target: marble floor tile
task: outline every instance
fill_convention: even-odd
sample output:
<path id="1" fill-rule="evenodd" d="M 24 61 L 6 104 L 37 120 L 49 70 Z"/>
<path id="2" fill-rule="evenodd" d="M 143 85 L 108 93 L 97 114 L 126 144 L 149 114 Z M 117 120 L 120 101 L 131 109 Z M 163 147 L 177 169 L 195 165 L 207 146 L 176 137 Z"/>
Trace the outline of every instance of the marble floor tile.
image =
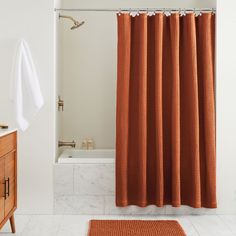
<path id="1" fill-rule="evenodd" d="M 55 198 L 54 211 L 55 214 L 65 214 L 70 215 L 74 214 L 78 215 L 85 214 L 104 214 L 104 197 L 100 196 L 79 196 L 74 195 L 70 196 L 59 196 Z"/>
<path id="2" fill-rule="evenodd" d="M 92 165 L 88 164 L 84 164 L 82 165 L 76 166 L 74 172 L 74 192 L 75 194 L 84 195 L 113 195 L 115 192 L 115 169 L 114 164 L 96 164 Z"/>
<path id="3" fill-rule="evenodd" d="M 74 166 L 69 164 L 62 164 L 58 165 L 54 165 L 54 192 L 55 196 L 60 195 L 70 195 L 74 193 L 74 185 L 73 181 L 74 171 Z"/>
<path id="4" fill-rule="evenodd" d="M 29 222 L 31 218 L 31 216 L 29 215 L 15 215 L 15 225 L 17 230 L 16 234 L 13 235 L 16 236 L 20 236 L 26 226 Z M 11 232 L 10 222 L 8 221 L 1 230 L 0 232 L 0 236 L 8 236 L 12 235 Z"/>
<path id="5" fill-rule="evenodd" d="M 63 221 L 58 232 L 57 236 L 87 236 L 88 228 L 88 226 L 90 218 L 89 216 L 80 216 L 72 215 L 74 216 L 69 215 L 63 217 Z"/>
<path id="6" fill-rule="evenodd" d="M 188 216 L 189 219 L 197 231 L 200 236 L 211 236 L 209 235 L 215 236 L 213 235 L 220 236 L 232 236 L 234 235 L 228 226 L 222 221 L 220 217 L 215 215 L 215 216 L 204 215 L 202 216 Z"/>
<path id="7" fill-rule="evenodd" d="M 33 215 L 21 234 L 21 236 L 57 236 L 58 232 L 63 216 L 47 215 Z"/>
<path id="8" fill-rule="evenodd" d="M 54 199 L 54 208 L 53 212 L 54 211 L 53 213 L 56 215 L 64 215 L 65 213 L 65 209 L 66 211 L 67 205 L 68 203 L 66 202 L 67 200 L 68 195 L 67 197 L 65 196 L 55 196 Z"/>
<path id="9" fill-rule="evenodd" d="M 177 220 L 181 225 L 185 231 L 188 236 L 231 236 L 236 235 L 236 215 L 222 215 L 218 216 L 214 215 L 192 215 L 188 216 L 176 215 L 155 215 L 157 216 L 151 215 L 16 215 L 15 217 L 17 233 L 14 235 L 19 236 L 87 236 L 89 221 L 93 219 L 134 220 Z M 9 224 L 7 223 L 0 232 L 0 236 L 9 236 L 13 234 L 11 234 Z"/>
<path id="10" fill-rule="evenodd" d="M 224 222 L 234 235 L 236 235 L 236 215 L 221 215 L 219 216 L 222 221 Z"/>

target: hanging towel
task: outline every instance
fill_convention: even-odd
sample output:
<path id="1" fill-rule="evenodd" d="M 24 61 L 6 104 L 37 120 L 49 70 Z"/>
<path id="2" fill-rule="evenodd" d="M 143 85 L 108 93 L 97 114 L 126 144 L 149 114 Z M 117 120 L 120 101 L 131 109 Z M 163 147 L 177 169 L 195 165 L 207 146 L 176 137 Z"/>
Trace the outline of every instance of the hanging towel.
<path id="1" fill-rule="evenodd" d="M 43 106 L 44 102 L 39 83 L 38 78 L 35 67 L 29 47 L 26 41 L 22 39 L 17 46 L 17 49 L 13 64 L 12 75 L 11 98 L 14 101 L 16 114 L 16 120 L 19 127 L 23 132 L 28 128 L 30 123 L 32 119 L 40 109 Z"/>

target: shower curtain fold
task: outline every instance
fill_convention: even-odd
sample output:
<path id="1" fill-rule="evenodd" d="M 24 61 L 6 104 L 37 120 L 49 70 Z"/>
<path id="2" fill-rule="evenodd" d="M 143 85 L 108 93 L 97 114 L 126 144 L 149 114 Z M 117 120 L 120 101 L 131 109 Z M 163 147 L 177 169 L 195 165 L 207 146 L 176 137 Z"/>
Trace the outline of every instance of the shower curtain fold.
<path id="1" fill-rule="evenodd" d="M 116 206 L 138 205 L 142 207 L 152 204 L 161 207 L 167 203 L 177 207 L 183 204 L 198 208 L 201 207 L 216 208 L 216 184 L 215 133 L 214 64 L 214 33 L 215 16 L 211 13 L 205 13 L 197 17 L 192 13 L 181 17 L 177 12 L 167 17 L 162 13 L 158 13 L 152 16 L 145 14 L 133 17 L 128 14 L 117 15 L 118 25 L 118 69 L 117 92 L 116 149 Z"/>

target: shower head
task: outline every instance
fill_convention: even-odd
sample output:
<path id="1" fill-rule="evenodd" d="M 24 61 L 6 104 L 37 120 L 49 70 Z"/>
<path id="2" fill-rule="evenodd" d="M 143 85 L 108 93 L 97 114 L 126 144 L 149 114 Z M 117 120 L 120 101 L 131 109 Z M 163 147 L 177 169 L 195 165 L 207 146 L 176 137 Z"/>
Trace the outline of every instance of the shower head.
<path id="1" fill-rule="evenodd" d="M 59 18 L 66 18 L 71 20 L 71 22 L 72 20 L 74 24 L 71 28 L 71 30 L 77 29 L 78 28 L 84 24 L 85 22 L 84 21 L 80 22 L 75 20 L 73 17 L 69 16 L 61 15 L 59 13 Z"/>
<path id="2" fill-rule="evenodd" d="M 71 27 L 71 31 L 72 30 L 76 29 L 81 26 L 85 23 L 84 21 L 80 22 L 76 21 L 75 23 L 74 21 L 74 25 Z"/>

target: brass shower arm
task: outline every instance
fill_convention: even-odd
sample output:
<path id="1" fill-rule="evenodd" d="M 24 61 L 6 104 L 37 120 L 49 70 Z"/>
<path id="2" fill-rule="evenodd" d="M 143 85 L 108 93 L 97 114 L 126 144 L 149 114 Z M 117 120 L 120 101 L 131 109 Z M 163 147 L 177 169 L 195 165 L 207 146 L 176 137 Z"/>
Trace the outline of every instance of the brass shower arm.
<path id="1" fill-rule="evenodd" d="M 74 25 L 71 27 L 71 31 L 72 30 L 76 29 L 85 23 L 84 21 L 80 22 L 76 20 L 72 17 L 71 16 L 63 15 L 59 14 L 59 20 L 61 18 L 65 18 L 70 20 L 73 21 Z"/>
<path id="2" fill-rule="evenodd" d="M 59 14 L 59 18 L 66 18 L 72 20 L 75 25 L 77 22 L 73 17 Z"/>

